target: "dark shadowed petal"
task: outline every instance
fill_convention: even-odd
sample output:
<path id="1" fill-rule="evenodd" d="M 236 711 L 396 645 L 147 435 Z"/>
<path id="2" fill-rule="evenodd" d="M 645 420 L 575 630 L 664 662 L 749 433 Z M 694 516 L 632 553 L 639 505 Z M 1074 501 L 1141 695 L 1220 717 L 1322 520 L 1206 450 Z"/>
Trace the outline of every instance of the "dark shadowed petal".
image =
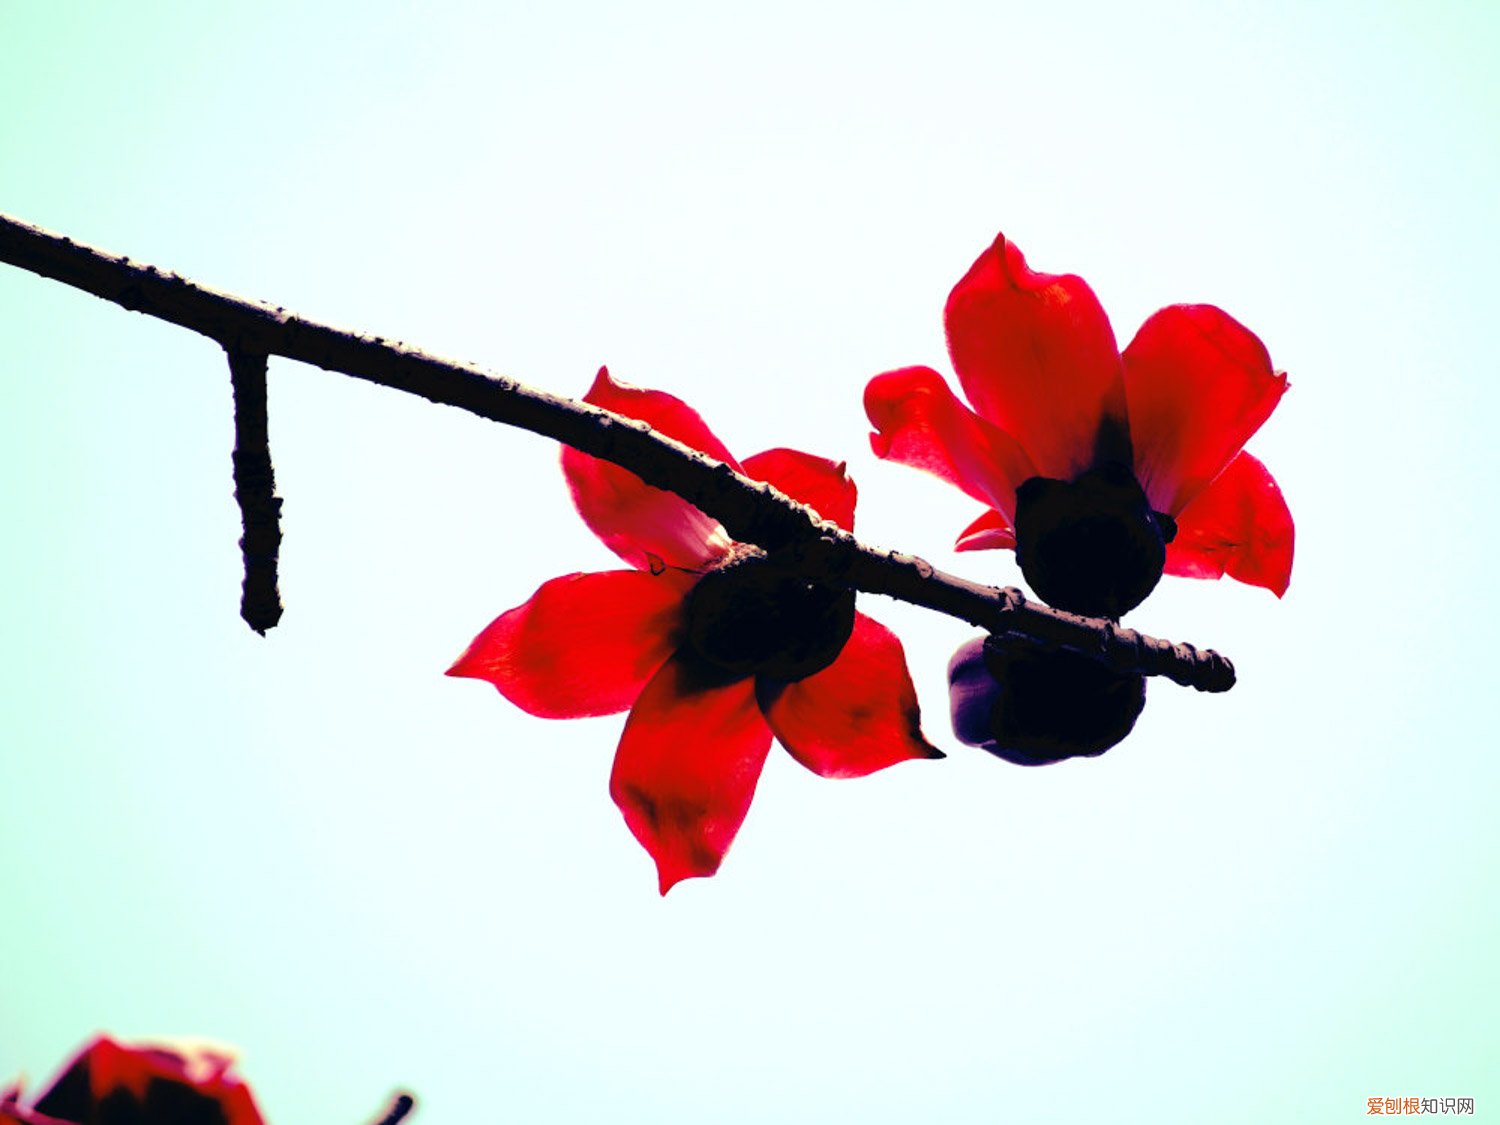
<path id="1" fill-rule="evenodd" d="M 869 436 L 875 456 L 925 470 L 957 486 L 972 498 L 1013 517 L 1016 487 L 1037 471 L 1016 439 L 972 412 L 955 396 L 938 372 L 926 367 L 910 367 L 878 375 L 869 382 L 864 395 L 865 410 L 876 431 Z"/>
<path id="2" fill-rule="evenodd" d="M 1293 520 L 1279 487 L 1264 466 L 1250 454 L 1243 452 L 1177 517 L 1178 533 L 1167 549 L 1166 574 L 1200 578 L 1218 578 L 1225 574 L 1247 584 L 1261 586 L 1282 597 L 1289 584 L 1293 560 L 1295 535 Z"/>
<path id="3" fill-rule="evenodd" d="M 992 510 L 984 513 L 961 532 L 953 550 L 960 552 L 990 549 L 1014 549 L 1016 543 L 1014 530 L 1010 522 L 997 511 Z"/>
<path id="4" fill-rule="evenodd" d="M 610 782 L 611 795 L 634 835 L 656 861 L 662 895 L 682 879 L 714 875 L 748 812 L 771 742 L 771 733 L 756 703 L 753 678 L 718 687 L 701 688 L 686 663 L 675 657 L 667 661 L 644 689 L 632 710 L 619 745 Z"/>
<path id="5" fill-rule="evenodd" d="M 1136 472 L 1154 508 L 1175 516 L 1224 469 L 1271 413 L 1287 388 L 1286 374 L 1274 372 L 1264 345 L 1255 335 L 1217 307 L 1207 305 L 1179 305 L 1161 309 L 1145 322 L 1124 353 L 1125 375 Z"/>
<path id="6" fill-rule="evenodd" d="M 900 642 L 892 632 L 865 615 L 856 612 L 853 632 L 837 659 L 828 668 L 794 683 L 761 682 L 759 696 L 772 731 L 794 758 L 823 777 L 859 777 L 913 758 L 941 758 L 943 754 L 929 744 L 921 733 L 919 706 Z"/>
<path id="7" fill-rule="evenodd" d="M 644 571 L 664 564 L 692 569 L 722 556 L 731 542 L 719 523 L 673 493 L 646 485 L 638 476 L 618 466 L 564 446 L 561 463 L 575 504 L 582 518 L 602 541 L 626 562 Z M 583 401 L 648 423 L 654 430 L 739 469 L 739 465 L 693 409 L 670 394 L 614 381 L 603 367 Z"/>
<path id="8" fill-rule="evenodd" d="M 478 635 L 447 675 L 487 680 L 521 709 L 544 718 L 569 718 L 612 714 L 628 709 L 642 689 L 677 646 L 687 593 L 699 576 L 674 568 L 657 575 L 637 570 L 572 574 L 547 581 L 526 603 L 503 614 Z"/>
<path id="9" fill-rule="evenodd" d="M 754 455 L 743 462 L 743 472 L 749 477 L 769 483 L 794 500 L 812 507 L 822 518 L 833 522 L 843 529 L 852 532 L 857 494 L 856 486 L 846 472 L 846 464 L 791 449 L 777 448 Z"/>
<path id="10" fill-rule="evenodd" d="M 1067 480 L 1093 465 L 1097 452 L 1108 458 L 1128 460 L 1128 435 L 1120 359 L 1111 324 L 1090 287 L 1078 276 L 1040 274 L 1029 269 L 1019 249 L 1001 234 L 951 292 L 945 314 L 950 353 L 964 391 L 978 413 L 1016 439 L 1027 452 L 1040 475 Z"/>

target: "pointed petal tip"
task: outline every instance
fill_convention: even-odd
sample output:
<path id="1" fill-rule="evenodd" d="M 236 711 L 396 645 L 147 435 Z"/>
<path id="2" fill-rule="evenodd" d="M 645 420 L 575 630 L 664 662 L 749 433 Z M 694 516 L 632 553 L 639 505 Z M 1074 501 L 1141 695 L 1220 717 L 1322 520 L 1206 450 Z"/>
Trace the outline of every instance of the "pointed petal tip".
<path id="1" fill-rule="evenodd" d="M 1272 593 L 1280 600 L 1284 598 L 1289 589 L 1291 577 L 1292 561 L 1291 557 L 1287 557 L 1284 570 L 1266 577 L 1264 581 L 1251 584 L 1258 584 Z M 1237 577 L 1232 567 L 1228 572 L 1230 577 Z"/>
<path id="2" fill-rule="evenodd" d="M 494 671 L 485 669 L 478 659 L 470 659 L 467 653 L 442 673 L 445 678 L 467 679 L 488 684 L 502 696 L 528 713 L 542 718 L 555 718 L 561 717 L 550 713 L 540 712 L 525 704 L 515 702 L 498 681 Z"/>
<path id="3" fill-rule="evenodd" d="M 717 873 L 718 865 L 712 870 L 669 869 L 658 864 L 658 882 L 659 896 L 664 898 L 675 887 L 691 879 L 700 878 L 711 878 Z"/>
<path id="4" fill-rule="evenodd" d="M 444 672 L 443 676 L 457 678 L 484 678 L 477 669 L 473 653 L 474 647 L 472 643 Z"/>
<path id="5" fill-rule="evenodd" d="M 1020 288 L 1035 289 L 1043 288 L 1052 281 L 1053 276 L 1039 273 L 1030 268 L 1021 248 L 1000 231 L 991 246 L 991 252 L 998 258 L 1001 268 L 1012 284 Z"/>
<path id="6" fill-rule="evenodd" d="M 584 397 L 584 401 L 591 402 L 596 395 L 611 388 L 617 388 L 621 385 L 613 379 L 606 365 L 601 365 L 597 371 L 595 377 Z"/>

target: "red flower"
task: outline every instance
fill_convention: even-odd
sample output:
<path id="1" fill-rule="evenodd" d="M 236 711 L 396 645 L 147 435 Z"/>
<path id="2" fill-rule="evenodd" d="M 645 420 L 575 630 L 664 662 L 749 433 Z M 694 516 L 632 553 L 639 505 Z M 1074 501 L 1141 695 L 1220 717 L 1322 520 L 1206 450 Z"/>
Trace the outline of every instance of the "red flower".
<path id="1" fill-rule="evenodd" d="M 610 790 L 631 831 L 656 861 L 662 894 L 684 878 L 713 875 L 744 820 L 774 735 L 798 762 L 824 777 L 859 777 L 908 759 L 942 757 L 921 735 L 915 693 L 898 638 L 853 608 L 853 592 L 828 590 L 777 567 L 761 550 L 733 542 L 718 523 L 675 494 L 648 486 L 630 471 L 565 447 L 561 461 L 575 504 L 591 530 L 634 569 L 562 576 L 543 584 L 528 602 L 501 615 L 476 638 L 448 674 L 487 680 L 519 707 L 543 718 L 570 718 L 630 711 L 615 758 Z M 657 430 L 781 491 L 851 531 L 857 490 L 841 464 L 790 449 L 773 449 L 738 462 L 690 407 L 671 395 L 615 382 L 602 368 L 584 401 L 648 423 Z"/>
<path id="2" fill-rule="evenodd" d="M 247 1085 L 231 1072 L 233 1057 L 221 1048 L 198 1044 L 147 1045 L 125 1046 L 102 1034 L 87 1045 L 29 1110 L 20 1106 L 18 1087 L 0 1094 L 0 1121 L 7 1119 L 27 1125 L 264 1125 Z"/>
<path id="3" fill-rule="evenodd" d="M 1037 273 L 1028 268 L 1020 250 L 1002 236 L 983 253 L 947 299 L 945 318 L 951 358 L 971 411 L 932 369 L 912 366 L 873 378 L 864 395 L 875 455 L 927 470 L 957 486 L 989 509 L 960 533 L 955 549 L 1016 548 L 1027 579 L 1038 588 L 1026 566 L 1072 565 L 1082 556 L 1099 553 L 1102 533 L 1134 564 L 1156 552 L 1155 570 L 1126 590 L 1038 593 L 1066 609 L 1071 595 L 1091 612 L 1116 616 L 1142 599 L 1162 572 L 1202 578 L 1230 577 L 1283 594 L 1289 582 L 1294 542 L 1293 522 L 1278 486 L 1262 464 L 1241 448 L 1271 413 L 1288 385 L 1257 337 L 1215 306 L 1176 304 L 1150 316 L 1122 354 L 1100 303 L 1082 278 Z M 1123 504 L 1129 532 L 1079 522 L 1078 511 Z M 1044 560 L 1043 534 L 1072 521 L 1074 534 L 1054 540 L 1055 555 Z"/>

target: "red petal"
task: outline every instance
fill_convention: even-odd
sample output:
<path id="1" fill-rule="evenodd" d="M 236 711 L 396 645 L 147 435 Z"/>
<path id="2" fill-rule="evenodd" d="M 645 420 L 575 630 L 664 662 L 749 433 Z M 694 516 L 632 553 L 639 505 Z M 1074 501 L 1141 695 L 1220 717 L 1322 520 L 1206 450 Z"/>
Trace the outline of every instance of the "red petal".
<path id="1" fill-rule="evenodd" d="M 1126 413 L 1119 355 L 1111 324 L 1090 287 L 1077 276 L 1040 274 L 1028 269 L 1020 250 L 1001 234 L 952 291 L 945 312 L 950 354 L 967 398 L 981 416 L 1010 434 L 1023 446 L 1041 475 L 1068 480 L 1090 467 L 1098 453 L 1119 458 L 1125 456 Z"/>
<path id="2" fill-rule="evenodd" d="M 753 455 L 743 462 L 743 472 L 749 477 L 769 483 L 791 498 L 812 508 L 824 519 L 833 522 L 846 531 L 852 532 L 857 494 L 856 486 L 846 471 L 846 464 L 791 449 L 779 448 Z"/>
<path id="3" fill-rule="evenodd" d="M 944 755 L 926 741 L 921 732 L 919 706 L 900 642 L 892 632 L 862 613 L 856 613 L 853 634 L 831 666 L 802 680 L 784 685 L 763 683 L 760 692 L 763 709 L 776 737 L 801 764 L 823 777 L 859 777 L 914 758 L 940 758 Z"/>
<path id="4" fill-rule="evenodd" d="M 563 467 L 576 507 L 587 524 L 611 550 L 637 569 L 650 569 L 660 563 L 692 569 L 721 556 L 731 543 L 720 524 L 673 493 L 646 485 L 638 475 L 565 446 L 562 453 Z M 739 469 L 738 463 L 693 409 L 670 394 L 615 382 L 603 367 L 583 401 L 647 423 L 656 431 Z"/>
<path id="5" fill-rule="evenodd" d="M 864 395 L 865 411 L 876 431 L 870 438 L 874 455 L 928 471 L 963 490 L 971 497 L 1013 518 L 1016 486 L 1037 472 L 1023 449 L 1009 434 L 982 419 L 962 403 L 938 373 L 926 367 L 910 367 L 878 375 L 869 382 Z"/>
<path id="6" fill-rule="evenodd" d="M 721 687 L 701 688 L 678 657 L 668 660 L 647 685 L 630 714 L 614 762 L 609 790 L 633 834 L 655 859 L 662 895 L 682 879 L 714 875 L 747 813 L 771 743 L 771 733 L 756 704 L 753 678 Z"/>
<path id="7" fill-rule="evenodd" d="M 1261 586 L 1282 597 L 1289 585 L 1294 553 L 1294 524 L 1282 492 L 1263 464 L 1244 451 L 1177 517 L 1178 533 L 1167 549 L 1166 574 L 1200 578 L 1218 578 L 1225 574 L 1249 585 Z"/>
<path id="8" fill-rule="evenodd" d="M 487 680 L 524 711 L 546 718 L 569 718 L 611 714 L 626 710 L 676 647 L 684 600 L 698 576 L 675 568 L 656 575 L 638 570 L 572 574 L 548 581 L 524 604 L 500 616 L 477 637 L 447 675 Z"/>
<path id="9" fill-rule="evenodd" d="M 999 512 L 991 510 L 984 513 L 961 532 L 954 547 L 955 552 L 963 552 L 990 549 L 1014 549 L 1016 544 L 1014 528 Z"/>
<path id="10" fill-rule="evenodd" d="M 1145 322 L 1123 354 L 1136 473 L 1156 510 L 1176 515 L 1228 465 L 1270 414 L 1287 388 L 1286 375 L 1274 373 L 1265 347 L 1254 334 L 1218 308 L 1207 305 L 1179 305 L 1161 309 Z"/>

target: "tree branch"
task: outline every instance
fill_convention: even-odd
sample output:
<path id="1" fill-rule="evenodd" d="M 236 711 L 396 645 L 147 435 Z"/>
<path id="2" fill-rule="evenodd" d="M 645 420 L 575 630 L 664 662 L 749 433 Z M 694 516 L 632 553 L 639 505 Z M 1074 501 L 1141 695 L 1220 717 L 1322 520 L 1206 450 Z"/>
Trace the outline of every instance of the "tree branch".
<path id="1" fill-rule="evenodd" d="M 1225 691 L 1235 683 L 1232 664 L 1216 653 L 1147 637 L 1103 619 L 1084 618 L 1027 601 L 1020 591 L 980 585 L 943 573 L 921 559 L 868 547 L 770 486 L 739 475 L 727 465 L 653 431 L 647 424 L 386 339 L 353 333 L 217 290 L 0 214 L 0 260 L 153 317 L 176 324 L 216 340 L 232 357 L 277 355 L 372 382 L 546 436 L 634 472 L 650 485 L 677 493 L 721 522 L 731 537 L 774 551 L 794 551 L 809 574 L 911 602 L 968 621 L 990 633 L 1026 639 L 1039 646 L 1079 652 L 1121 669 L 1163 676 L 1203 691 Z"/>
<path id="2" fill-rule="evenodd" d="M 274 493 L 274 473 L 269 447 L 266 374 L 268 357 L 264 353 L 227 350 L 234 403 L 236 443 L 232 454 L 236 500 L 241 510 L 243 535 L 240 542 L 244 567 L 241 616 L 261 636 L 278 623 L 283 611 L 278 589 L 277 565 L 281 535 L 279 520 L 281 501 Z"/>
<path id="3" fill-rule="evenodd" d="M 371 1125 L 397 1125 L 409 1115 L 415 1106 L 415 1100 L 412 1095 L 403 1091 L 394 1095 L 388 1106 L 379 1119 Z"/>

